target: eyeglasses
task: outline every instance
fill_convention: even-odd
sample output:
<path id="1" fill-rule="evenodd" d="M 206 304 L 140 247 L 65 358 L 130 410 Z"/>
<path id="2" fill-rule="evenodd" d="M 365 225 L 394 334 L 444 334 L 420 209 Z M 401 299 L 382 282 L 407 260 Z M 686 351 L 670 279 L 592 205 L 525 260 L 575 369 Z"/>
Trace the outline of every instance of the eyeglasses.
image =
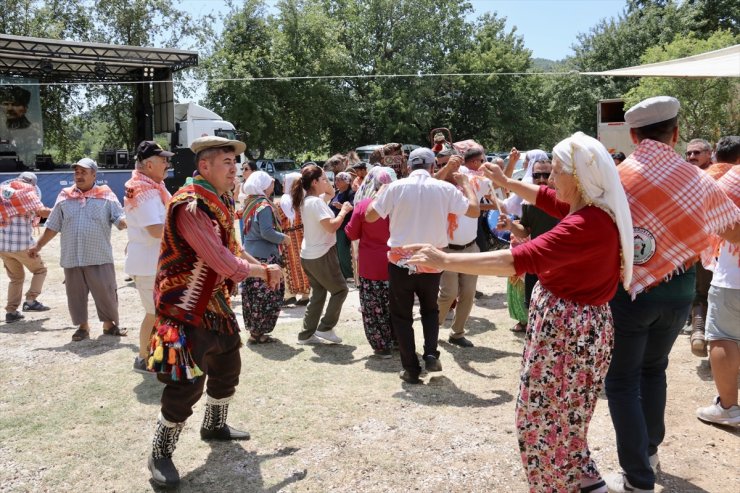
<path id="1" fill-rule="evenodd" d="M 686 156 L 698 155 L 709 151 L 705 150 L 700 150 L 698 151 L 688 151 L 686 152 Z"/>
<path id="2" fill-rule="evenodd" d="M 550 173 L 542 172 L 540 173 L 534 173 L 533 172 L 532 177 L 534 180 L 545 179 L 549 179 L 550 175 Z"/>

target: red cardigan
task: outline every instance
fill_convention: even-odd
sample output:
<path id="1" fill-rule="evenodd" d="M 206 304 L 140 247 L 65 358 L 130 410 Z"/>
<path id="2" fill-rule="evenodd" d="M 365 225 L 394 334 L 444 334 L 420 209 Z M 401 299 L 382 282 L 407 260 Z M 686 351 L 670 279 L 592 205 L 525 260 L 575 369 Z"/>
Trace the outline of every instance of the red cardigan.
<path id="1" fill-rule="evenodd" d="M 563 219 L 552 230 L 512 249 L 516 274 L 520 275 L 525 272 L 536 274 L 542 286 L 560 298 L 582 304 L 600 305 L 612 299 L 618 286 L 621 266 L 618 228 L 611 218 L 604 210 L 594 206 L 587 206 L 569 215 L 569 204 L 558 200 L 554 190 L 541 186 L 536 199 L 536 206 L 554 217 Z"/>
<path id="2" fill-rule="evenodd" d="M 359 276 L 369 280 L 388 280 L 388 261 L 387 254 L 390 249 L 387 244 L 390 235 L 389 226 L 389 218 L 380 218 L 372 223 L 365 222 L 365 213 L 372 199 L 367 198 L 355 204 L 351 219 L 344 229 L 347 236 L 350 240 L 359 240 Z"/>

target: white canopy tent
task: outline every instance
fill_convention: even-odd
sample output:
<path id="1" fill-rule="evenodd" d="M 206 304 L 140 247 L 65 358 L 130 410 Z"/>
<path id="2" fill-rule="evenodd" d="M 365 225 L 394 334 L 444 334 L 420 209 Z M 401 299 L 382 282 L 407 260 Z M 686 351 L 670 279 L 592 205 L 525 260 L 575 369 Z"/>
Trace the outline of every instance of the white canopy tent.
<path id="1" fill-rule="evenodd" d="M 625 77 L 669 77 L 692 78 L 735 77 L 740 77 L 740 44 L 734 46 L 679 59 L 636 66 L 600 72 L 583 72 L 588 75 L 595 75 Z"/>

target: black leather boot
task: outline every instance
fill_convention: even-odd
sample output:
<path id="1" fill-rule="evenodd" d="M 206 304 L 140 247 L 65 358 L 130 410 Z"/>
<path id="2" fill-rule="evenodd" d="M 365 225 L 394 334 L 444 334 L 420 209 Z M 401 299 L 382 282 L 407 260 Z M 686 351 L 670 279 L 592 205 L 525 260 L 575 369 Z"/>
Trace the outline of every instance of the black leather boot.
<path id="1" fill-rule="evenodd" d="M 202 440 L 250 440 L 250 433 L 235 429 L 226 424 L 229 403 L 232 398 L 216 399 L 208 396 L 206 406 L 203 424 L 200 431 Z"/>

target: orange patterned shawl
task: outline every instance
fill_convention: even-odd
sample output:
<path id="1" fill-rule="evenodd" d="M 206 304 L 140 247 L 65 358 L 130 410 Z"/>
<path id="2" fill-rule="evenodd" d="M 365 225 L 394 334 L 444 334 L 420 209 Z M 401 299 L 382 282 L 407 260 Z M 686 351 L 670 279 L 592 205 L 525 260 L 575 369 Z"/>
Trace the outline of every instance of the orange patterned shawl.
<path id="1" fill-rule="evenodd" d="M 675 273 L 694 263 L 700 256 L 710 258 L 712 253 L 708 248 L 711 236 L 740 222 L 740 209 L 733 204 L 706 173 L 683 160 L 670 146 L 646 138 L 627 159 L 617 168 L 628 199 L 633 221 L 635 240 L 634 273 L 630 291 L 633 298 L 641 292 L 669 278 Z"/>

